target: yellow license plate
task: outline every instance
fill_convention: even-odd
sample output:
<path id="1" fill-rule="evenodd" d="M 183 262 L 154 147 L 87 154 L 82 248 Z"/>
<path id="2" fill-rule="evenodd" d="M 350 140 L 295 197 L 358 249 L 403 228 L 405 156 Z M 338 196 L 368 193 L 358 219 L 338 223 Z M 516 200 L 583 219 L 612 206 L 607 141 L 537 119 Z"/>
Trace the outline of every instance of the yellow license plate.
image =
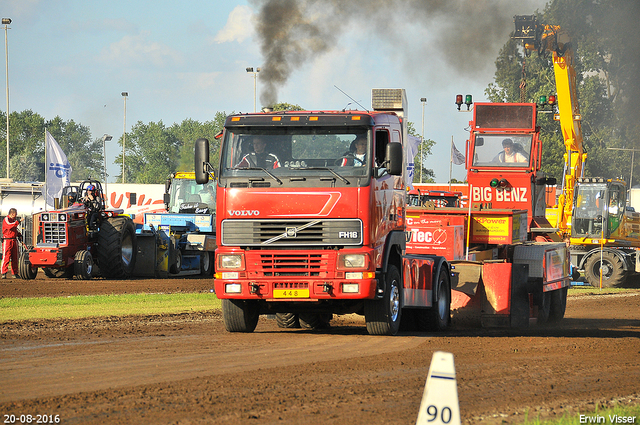
<path id="1" fill-rule="evenodd" d="M 273 298 L 309 298 L 309 289 L 274 289 L 273 294 Z"/>

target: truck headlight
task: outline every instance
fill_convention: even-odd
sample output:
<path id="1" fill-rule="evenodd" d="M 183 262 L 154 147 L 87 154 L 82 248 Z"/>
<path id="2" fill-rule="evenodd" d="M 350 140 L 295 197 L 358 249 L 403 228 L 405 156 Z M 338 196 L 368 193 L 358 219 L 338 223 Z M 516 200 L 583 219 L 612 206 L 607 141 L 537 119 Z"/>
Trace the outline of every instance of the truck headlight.
<path id="1" fill-rule="evenodd" d="M 342 292 L 345 293 L 358 293 L 359 291 L 359 285 L 356 283 L 343 283 L 342 286 Z"/>
<path id="2" fill-rule="evenodd" d="M 340 268 L 357 268 L 361 269 L 368 268 L 368 255 L 361 253 L 351 253 L 349 254 L 343 254 L 339 256 L 339 264 L 338 262 Z"/>
<path id="3" fill-rule="evenodd" d="M 241 284 L 237 283 L 231 283 L 225 285 L 225 293 L 241 293 L 242 291 Z"/>
<path id="4" fill-rule="evenodd" d="M 242 255 L 238 254 L 222 254 L 218 256 L 218 269 L 239 269 L 243 268 Z"/>

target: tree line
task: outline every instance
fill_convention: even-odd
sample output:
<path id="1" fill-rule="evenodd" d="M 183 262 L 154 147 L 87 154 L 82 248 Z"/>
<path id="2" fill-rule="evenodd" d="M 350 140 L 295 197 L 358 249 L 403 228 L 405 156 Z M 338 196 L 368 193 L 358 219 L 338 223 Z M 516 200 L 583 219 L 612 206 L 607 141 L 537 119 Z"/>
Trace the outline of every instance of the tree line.
<path id="1" fill-rule="evenodd" d="M 612 150 L 608 148 L 638 149 L 640 155 L 640 124 L 634 106 L 640 92 L 640 41 L 635 30 L 637 20 L 640 16 L 640 2 L 617 0 L 551 0 L 542 12 L 536 14 L 538 22 L 551 25 L 559 25 L 571 38 L 571 45 L 574 52 L 574 66 L 577 76 L 577 96 L 580 109 L 584 148 L 588 155 L 585 170 L 585 176 L 612 178 L 623 178 L 628 184 L 633 166 L 634 187 L 640 179 L 638 163 L 633 164 L 631 151 Z M 496 61 L 496 71 L 493 81 L 484 92 L 492 102 L 520 102 L 522 90 L 521 85 L 525 82 L 526 102 L 534 102 L 542 95 L 556 94 L 556 88 L 551 54 L 541 55 L 536 54 L 526 55 L 520 43 L 510 38 L 502 48 Z M 565 148 L 559 122 L 553 120 L 553 114 L 538 114 L 543 146 L 542 170 L 549 176 L 556 177 L 559 183 L 563 180 Z"/>
<path id="2" fill-rule="evenodd" d="M 59 116 L 47 121 L 40 115 L 30 110 L 20 112 L 12 112 L 9 117 L 10 176 L 14 181 L 33 182 L 45 180 L 45 154 L 44 135 L 46 130 L 54 137 L 67 157 L 72 168 L 71 181 L 80 181 L 90 177 L 103 181 L 104 163 L 102 137 L 96 138 L 92 136 L 89 128 L 72 120 L 64 120 Z M 205 137 L 211 141 L 211 161 L 217 161 L 218 147 L 215 135 L 222 130 L 227 114 L 219 111 L 212 120 L 203 123 L 190 119 L 166 127 L 162 121 L 146 123 L 139 121 L 126 133 L 125 154 L 125 181 L 129 183 L 151 184 L 163 183 L 173 171 L 192 171 L 194 167 L 194 145 L 196 138 Z M 6 126 L 1 130 L 0 152 L 6 152 Z M 6 170 L 6 154 L 0 158 L 0 170 Z M 122 148 L 113 163 L 122 163 Z M 0 122 L 6 122 L 6 112 L 0 112 Z M 114 177 L 118 181 L 122 181 L 122 172 Z M 123 135 L 116 142 L 122 147 Z"/>

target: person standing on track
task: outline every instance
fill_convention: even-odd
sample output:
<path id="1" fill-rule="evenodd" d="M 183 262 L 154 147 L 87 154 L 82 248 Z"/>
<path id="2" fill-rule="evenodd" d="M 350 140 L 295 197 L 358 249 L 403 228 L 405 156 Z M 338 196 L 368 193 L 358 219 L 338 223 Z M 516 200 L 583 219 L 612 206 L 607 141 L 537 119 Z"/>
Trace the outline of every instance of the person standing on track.
<path id="1" fill-rule="evenodd" d="M 17 216 L 17 208 L 11 208 L 8 214 L 3 221 L 2 230 L 3 248 L 2 275 L 2 279 L 6 279 L 7 277 L 9 262 L 11 262 L 12 275 L 13 279 L 18 277 L 18 247 L 17 240 L 22 241 L 22 235 L 18 229 L 21 220 Z"/>

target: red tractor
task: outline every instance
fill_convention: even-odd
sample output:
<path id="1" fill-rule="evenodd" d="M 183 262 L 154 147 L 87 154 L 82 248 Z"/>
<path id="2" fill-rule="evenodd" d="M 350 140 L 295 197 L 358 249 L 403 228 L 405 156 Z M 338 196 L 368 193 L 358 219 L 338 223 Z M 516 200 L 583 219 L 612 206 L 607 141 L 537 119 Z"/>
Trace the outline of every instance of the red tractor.
<path id="1" fill-rule="evenodd" d="M 43 211 L 33 215 L 35 247 L 26 250 L 21 254 L 19 262 L 19 274 L 22 279 L 35 279 L 38 268 L 42 268 L 47 276 L 53 278 L 71 278 L 75 275 L 79 279 L 89 279 L 98 275 L 108 278 L 126 278 L 132 275 L 134 270 L 136 249 L 135 227 L 131 218 L 123 214 L 123 209 L 106 209 L 101 183 L 95 180 L 85 180 L 78 186 L 64 187 L 60 204 L 62 208 L 50 211 Z M 88 203 L 90 192 L 96 200 Z"/>

